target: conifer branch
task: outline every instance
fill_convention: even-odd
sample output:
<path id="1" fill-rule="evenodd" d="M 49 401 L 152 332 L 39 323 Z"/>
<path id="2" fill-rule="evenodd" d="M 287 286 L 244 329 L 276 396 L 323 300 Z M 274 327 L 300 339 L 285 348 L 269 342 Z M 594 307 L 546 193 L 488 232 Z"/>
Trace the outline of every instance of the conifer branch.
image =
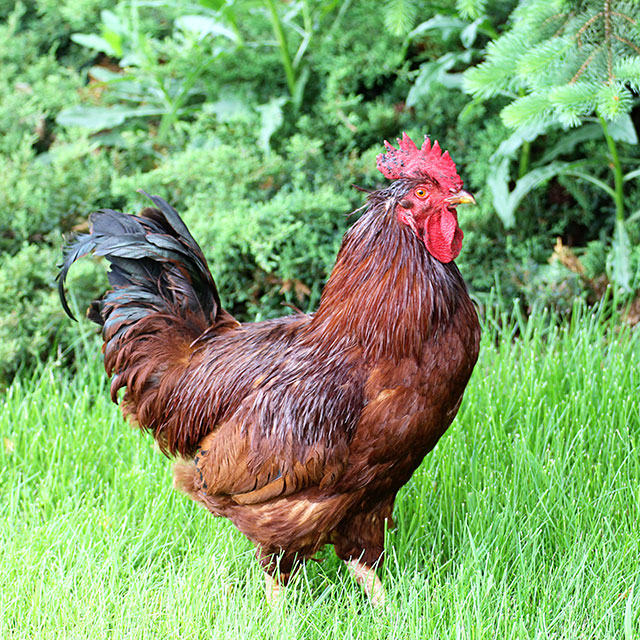
<path id="1" fill-rule="evenodd" d="M 637 46 L 627 39 L 614 33 L 614 37 L 621 42 L 625 43 L 626 44 L 632 48 L 639 54 L 640 54 L 640 47 Z"/>
<path id="2" fill-rule="evenodd" d="M 549 23 L 555 20 L 566 18 L 561 26 L 554 36 L 559 35 L 566 26 L 569 20 L 572 16 L 572 13 L 566 14 L 568 13 L 558 13 L 552 15 L 548 17 L 542 22 L 542 26 L 546 26 Z"/>
<path id="3" fill-rule="evenodd" d="M 635 26 L 636 24 L 637 26 L 637 21 L 629 16 L 620 12 L 615 11 L 611 11 L 611 15 L 613 15 L 617 17 L 622 18 L 628 21 Z"/>
<path id="4" fill-rule="evenodd" d="M 557 13 L 547 17 L 542 23 L 543 26 L 545 26 L 552 21 L 562 18 L 566 17 L 570 17 L 570 14 L 562 13 Z"/>
<path id="5" fill-rule="evenodd" d="M 566 12 L 554 14 L 548 17 L 542 22 L 542 26 L 547 26 L 550 22 L 561 19 L 564 19 L 562 23 L 552 37 L 555 38 L 560 36 L 570 22 L 572 18 L 577 14 L 573 11 L 566 13 Z"/>
<path id="6" fill-rule="evenodd" d="M 602 17 L 603 13 L 602 11 L 595 15 L 584 24 L 583 25 L 576 34 L 575 36 L 577 40 L 579 46 L 582 47 L 581 36 L 589 29 L 592 24 L 596 22 L 598 18 Z"/>
<path id="7" fill-rule="evenodd" d="M 614 130 L 609 131 L 609 122 L 616 122 L 632 126 L 629 114 L 634 104 L 633 93 L 640 91 L 640 16 L 635 12 L 632 4 L 621 0 L 577 0 L 573 2 L 550 2 L 546 0 L 522 0 L 514 12 L 512 26 L 502 35 L 488 44 L 485 62 L 465 72 L 466 89 L 475 95 L 486 98 L 501 94 L 513 98 L 501 111 L 502 122 L 520 132 L 520 161 L 517 173 L 519 186 L 553 168 L 553 164 L 536 167 L 530 158 L 531 147 L 525 132 L 532 125 L 538 131 L 578 126 L 594 114 L 600 122 L 608 150 L 607 164 L 612 172 L 612 185 L 588 173 L 572 170 L 563 173 L 592 183 L 607 192 L 615 203 L 616 228 L 621 228 L 625 221 L 623 158 L 619 154 Z M 573 5 L 571 10 L 560 12 L 555 7 Z M 518 97 L 513 96 L 514 89 L 518 90 Z"/>
<path id="8" fill-rule="evenodd" d="M 566 10 L 559 10 L 547 0 L 529 0 L 516 9 L 512 29 L 489 44 L 486 59 L 482 64 L 465 72 L 466 89 L 478 96 L 489 97 L 499 94 L 510 95 L 514 89 L 521 89 L 521 95 L 502 110 L 503 121 L 513 128 L 555 118 L 567 126 L 575 126 L 594 111 L 610 121 L 630 112 L 633 102 L 628 86 L 637 91 L 640 86 L 640 20 L 627 3 L 617 0 L 582 0 Z"/>
<path id="9" fill-rule="evenodd" d="M 577 81 L 587 68 L 599 51 L 603 45 L 598 45 L 586 59 L 582 64 L 576 73 L 569 82 L 569 84 L 573 84 Z"/>
<path id="10" fill-rule="evenodd" d="M 571 13 L 567 14 L 558 14 L 559 17 L 561 15 L 566 17 L 566 18 L 563 23 L 559 28 L 554 34 L 553 37 L 558 37 L 562 34 L 569 23 L 574 14 L 572 11 Z"/>
<path id="11" fill-rule="evenodd" d="M 610 0 L 605 0 L 605 6 L 604 10 L 605 14 L 605 40 L 607 47 L 607 70 L 609 81 L 613 82 L 614 78 L 613 73 L 613 58 L 611 44 L 611 19 Z"/>

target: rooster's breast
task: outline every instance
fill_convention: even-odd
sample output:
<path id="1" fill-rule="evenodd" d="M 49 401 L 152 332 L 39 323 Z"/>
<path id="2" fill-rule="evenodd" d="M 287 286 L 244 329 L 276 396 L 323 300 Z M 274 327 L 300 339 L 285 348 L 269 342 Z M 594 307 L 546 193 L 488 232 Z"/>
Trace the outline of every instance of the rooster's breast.
<path id="1" fill-rule="evenodd" d="M 365 389 L 367 402 L 356 428 L 350 448 L 350 459 L 343 485 L 353 489 L 368 486 L 377 491 L 396 491 L 407 482 L 426 454 L 430 452 L 455 418 L 478 355 L 480 331 L 475 311 L 469 302 L 471 313 L 459 315 L 446 329 L 439 331 L 426 341 L 420 358 L 408 357 L 396 362 L 389 360 L 378 364 L 371 370 Z"/>

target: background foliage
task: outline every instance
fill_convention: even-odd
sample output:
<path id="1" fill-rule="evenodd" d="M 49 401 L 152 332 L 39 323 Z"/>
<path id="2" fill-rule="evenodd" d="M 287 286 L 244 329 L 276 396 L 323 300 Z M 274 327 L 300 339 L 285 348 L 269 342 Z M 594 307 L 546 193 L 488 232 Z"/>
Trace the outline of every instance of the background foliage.
<path id="1" fill-rule="evenodd" d="M 480 207 L 459 213 L 466 240 L 458 262 L 476 299 L 482 303 L 496 284 L 504 298 L 521 297 L 526 307 L 551 303 L 564 312 L 576 296 L 595 300 L 611 281 L 626 301 L 633 300 L 640 284 L 638 148 L 638 4 L 589 0 L 567 2 L 443 0 L 437 4 L 419 0 L 362 1 L 312 0 L 204 0 L 197 2 L 73 0 L 0 1 L 0 332 L 0 379 L 9 380 L 16 371 L 57 350 L 68 355 L 79 335 L 63 316 L 54 291 L 62 234 L 83 228 L 88 212 L 105 206 L 134 212 L 144 204 L 137 188 L 161 195 L 177 206 L 205 250 L 227 306 L 243 320 L 283 314 L 283 301 L 308 310 L 314 307 L 349 220 L 345 214 L 363 204 L 362 194 L 351 188 L 352 182 L 371 188 L 383 183 L 374 161 L 383 141 L 406 131 L 417 138 L 427 133 L 449 150 Z M 616 21 L 619 37 L 614 54 L 615 82 L 609 80 L 606 56 L 580 75 L 593 91 L 609 95 L 608 108 L 584 93 L 560 114 L 548 109 L 536 122 L 516 118 L 519 106 L 540 92 L 543 79 L 548 96 L 573 78 L 538 74 L 536 70 L 555 50 L 541 27 L 543 9 L 577 14 L 585 23 L 606 4 L 630 18 Z M 73 269 L 70 285 L 80 309 L 105 286 L 101 267 L 89 260 Z M 591 56 L 587 32 L 567 26 L 564 75 Z M 516 42 L 521 56 L 507 56 L 516 69 L 500 77 L 506 44 Z M 617 91 L 620 112 L 610 112 Z M 621 183 L 611 167 L 620 166 Z"/>

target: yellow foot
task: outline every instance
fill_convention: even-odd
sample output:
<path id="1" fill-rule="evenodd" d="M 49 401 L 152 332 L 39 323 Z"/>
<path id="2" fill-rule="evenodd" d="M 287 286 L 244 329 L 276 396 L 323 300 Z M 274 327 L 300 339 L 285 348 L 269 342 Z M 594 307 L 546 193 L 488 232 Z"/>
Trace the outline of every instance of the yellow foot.
<path id="1" fill-rule="evenodd" d="M 277 579 L 268 574 L 265 574 L 265 594 L 268 605 L 273 608 L 277 608 L 283 600 L 284 592 L 284 587 L 279 583 Z"/>
<path id="2" fill-rule="evenodd" d="M 359 560 L 352 559 L 345 562 L 349 571 L 359 585 L 361 585 L 374 607 L 381 607 L 385 605 L 386 599 L 386 594 L 383 586 L 374 569 L 368 566 Z"/>

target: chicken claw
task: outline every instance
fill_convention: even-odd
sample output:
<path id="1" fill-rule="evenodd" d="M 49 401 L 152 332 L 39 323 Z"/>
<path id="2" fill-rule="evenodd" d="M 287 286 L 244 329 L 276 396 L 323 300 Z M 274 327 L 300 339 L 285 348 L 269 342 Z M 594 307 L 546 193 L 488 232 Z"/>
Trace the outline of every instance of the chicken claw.
<path id="1" fill-rule="evenodd" d="M 373 607 L 383 607 L 386 602 L 386 594 L 383 586 L 379 578 L 376 573 L 374 568 L 368 566 L 359 560 L 355 559 L 351 559 L 345 562 L 350 573 L 361 587 L 362 586 L 365 592 L 370 599 Z"/>
<path id="2" fill-rule="evenodd" d="M 271 608 L 278 608 L 283 599 L 284 593 L 284 588 L 276 578 L 268 574 L 265 574 L 265 595 L 267 603 Z"/>

